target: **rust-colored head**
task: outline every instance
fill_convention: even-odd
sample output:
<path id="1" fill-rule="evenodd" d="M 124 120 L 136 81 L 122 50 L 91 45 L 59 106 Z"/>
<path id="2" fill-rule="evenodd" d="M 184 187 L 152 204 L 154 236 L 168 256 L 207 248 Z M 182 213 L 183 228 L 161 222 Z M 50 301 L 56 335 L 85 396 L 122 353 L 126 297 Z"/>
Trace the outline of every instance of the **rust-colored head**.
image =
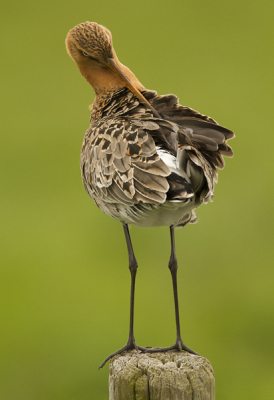
<path id="1" fill-rule="evenodd" d="M 86 22 L 78 25 L 69 31 L 66 40 L 67 51 L 72 58 L 76 63 L 81 73 L 92 86 L 97 96 L 99 96 L 103 93 L 113 91 L 125 86 L 143 103 L 151 109 L 151 105 L 147 101 L 140 92 L 144 87 L 127 67 L 120 63 L 117 57 L 112 44 L 112 35 L 108 29 L 94 22 Z"/>
<path id="2" fill-rule="evenodd" d="M 68 52 L 73 59 L 78 63 L 83 63 L 87 62 L 91 58 L 92 58 L 103 65 L 106 65 L 109 59 L 114 57 L 114 50 L 112 44 L 112 37 L 110 31 L 106 28 L 94 22 L 86 22 L 78 25 L 71 29 L 68 34 L 66 40 L 66 44 Z"/>

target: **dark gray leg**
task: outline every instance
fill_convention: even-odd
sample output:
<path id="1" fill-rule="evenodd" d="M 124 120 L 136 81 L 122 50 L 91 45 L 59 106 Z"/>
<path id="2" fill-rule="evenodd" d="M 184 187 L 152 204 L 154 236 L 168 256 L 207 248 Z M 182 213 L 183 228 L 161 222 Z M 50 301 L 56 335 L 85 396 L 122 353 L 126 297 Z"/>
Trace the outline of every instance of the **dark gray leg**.
<path id="1" fill-rule="evenodd" d="M 173 285 L 174 301 L 175 309 L 176 331 L 176 342 L 175 346 L 180 350 L 184 349 L 188 351 L 191 350 L 191 352 L 194 352 L 190 349 L 186 348 L 181 338 L 180 328 L 179 309 L 178 297 L 177 280 L 177 274 L 178 266 L 175 249 L 174 227 L 170 227 L 171 245 L 171 254 L 168 266 L 171 272 L 172 279 Z"/>
<path id="2" fill-rule="evenodd" d="M 99 369 L 103 367 L 107 361 L 116 355 L 121 353 L 126 350 L 138 349 L 138 348 L 135 342 L 134 334 L 133 330 L 134 316 L 134 304 L 135 284 L 136 274 L 138 266 L 134 253 L 129 232 L 127 224 L 123 224 L 124 231 L 128 250 L 129 267 L 131 274 L 131 284 L 130 307 L 130 318 L 129 335 L 128 340 L 126 345 L 117 351 L 108 356 L 103 362 L 100 366 Z"/>
<path id="3" fill-rule="evenodd" d="M 108 356 L 103 362 L 100 366 L 99 369 L 103 367 L 107 361 L 114 356 L 123 352 L 127 350 L 138 349 L 142 351 L 147 353 L 160 352 L 164 352 L 170 350 L 177 350 L 179 351 L 184 350 L 190 353 L 198 355 L 197 353 L 191 349 L 186 346 L 183 342 L 181 338 L 180 328 L 179 311 L 178 297 L 177 284 L 177 271 L 178 267 L 176 255 L 175 250 L 174 227 L 170 227 L 171 243 L 171 254 L 169 262 L 169 268 L 171 272 L 173 286 L 175 310 L 176 326 L 176 341 L 174 345 L 169 347 L 163 348 L 149 348 L 138 346 L 136 345 L 134 335 L 133 329 L 134 315 L 134 304 L 135 282 L 136 274 L 138 266 L 134 253 L 132 245 L 128 228 L 127 224 L 123 224 L 124 231 L 127 244 L 129 263 L 129 267 L 131 274 L 131 287 L 130 310 L 130 320 L 129 335 L 128 340 L 126 345 L 117 351 Z"/>
<path id="4" fill-rule="evenodd" d="M 176 341 L 174 345 L 166 348 L 158 348 L 148 349 L 138 346 L 139 349 L 146 352 L 155 352 L 173 350 L 177 350 L 179 351 L 184 350 L 190 353 L 195 354 L 199 354 L 194 351 L 186 346 L 183 342 L 181 338 L 180 328 L 179 311 L 178 295 L 177 284 L 177 272 L 178 266 L 175 249 L 174 227 L 172 226 L 170 227 L 171 247 L 171 253 L 168 267 L 170 268 L 172 278 L 173 286 L 174 300 L 175 308 L 176 330 Z"/>
<path id="5" fill-rule="evenodd" d="M 129 263 L 129 267 L 131 275 L 131 285 L 130 306 L 130 319 L 129 336 L 128 340 L 127 345 L 131 345 L 132 348 L 136 348 L 135 340 L 133 331 L 134 317 L 134 306 L 135 286 L 135 282 L 138 265 L 134 253 L 128 228 L 127 224 L 123 224 L 124 231 L 127 244 Z"/>

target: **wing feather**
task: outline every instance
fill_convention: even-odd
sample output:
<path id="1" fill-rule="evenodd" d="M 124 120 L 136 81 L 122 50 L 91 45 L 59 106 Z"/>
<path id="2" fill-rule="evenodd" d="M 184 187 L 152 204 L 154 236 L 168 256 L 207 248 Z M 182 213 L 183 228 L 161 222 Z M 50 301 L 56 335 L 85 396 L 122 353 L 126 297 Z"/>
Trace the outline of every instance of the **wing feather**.
<path id="1" fill-rule="evenodd" d="M 103 202 L 121 203 L 127 205 L 133 205 L 140 202 L 151 204 L 161 204 L 167 200 L 184 202 L 195 195 L 203 202 L 213 198 L 214 186 L 218 179 L 217 168 L 221 169 L 225 166 L 223 156 L 232 157 L 234 153 L 226 141 L 234 137 L 233 132 L 219 125 L 213 119 L 194 110 L 180 105 L 175 95 L 158 96 L 156 92 L 144 90 L 142 93 L 151 104 L 161 118 L 156 117 L 125 88 L 117 92 L 101 110 L 98 117 L 91 121 L 91 126 L 86 133 L 82 147 L 81 160 L 81 169 L 85 188 L 93 198 L 100 197 Z M 177 161 L 172 169 L 162 160 L 157 152 L 157 148 L 168 153 Z"/>
<path id="2" fill-rule="evenodd" d="M 159 129 L 159 125 L 152 121 L 133 120 L 129 122 L 126 118 L 119 117 L 106 127 L 104 124 L 94 129 L 90 128 L 90 132 L 86 133 L 86 143 L 85 141 L 82 148 L 81 165 L 88 165 L 82 169 L 82 175 L 89 192 L 101 196 L 104 201 L 125 204 L 133 204 L 141 201 L 146 203 L 155 204 L 163 203 L 166 199 L 166 194 L 169 189 L 169 184 L 166 178 L 170 173 L 169 169 L 157 154 L 156 145 L 150 133 L 152 130 Z"/>

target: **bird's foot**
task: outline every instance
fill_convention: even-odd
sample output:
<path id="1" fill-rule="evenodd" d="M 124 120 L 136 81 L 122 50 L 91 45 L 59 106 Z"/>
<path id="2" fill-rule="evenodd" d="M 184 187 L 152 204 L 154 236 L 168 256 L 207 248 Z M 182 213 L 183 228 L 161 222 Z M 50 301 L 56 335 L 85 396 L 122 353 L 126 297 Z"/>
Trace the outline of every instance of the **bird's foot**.
<path id="1" fill-rule="evenodd" d="M 125 346 L 113 353 L 108 356 L 103 362 L 100 366 L 99 369 L 103 367 L 107 361 L 111 359 L 113 357 L 118 354 L 120 354 L 125 351 L 134 350 L 139 350 L 143 353 L 148 353 L 165 352 L 170 350 L 181 351 L 183 350 L 195 355 L 200 355 L 193 350 L 187 347 L 183 342 L 181 338 L 177 338 L 176 342 L 173 346 L 162 348 L 158 347 L 154 348 L 148 347 L 143 347 L 136 345 L 135 340 L 136 339 L 129 340 Z"/>
<path id="2" fill-rule="evenodd" d="M 177 338 L 176 342 L 173 346 L 162 348 L 156 347 L 158 348 L 150 348 L 137 346 L 137 348 L 141 351 L 145 353 L 149 353 L 164 352 L 171 350 L 180 351 L 184 350 L 192 354 L 199 355 L 198 353 L 197 353 L 193 350 L 187 347 L 183 342 L 181 338 Z"/>
<path id="3" fill-rule="evenodd" d="M 113 357 L 118 354 L 121 354 L 122 352 L 136 349 L 137 351 L 139 348 L 140 347 L 136 345 L 135 340 L 134 338 L 128 340 L 127 344 L 120 349 L 113 353 L 108 356 L 99 367 L 99 369 L 103 367 L 107 361 L 111 359 Z"/>

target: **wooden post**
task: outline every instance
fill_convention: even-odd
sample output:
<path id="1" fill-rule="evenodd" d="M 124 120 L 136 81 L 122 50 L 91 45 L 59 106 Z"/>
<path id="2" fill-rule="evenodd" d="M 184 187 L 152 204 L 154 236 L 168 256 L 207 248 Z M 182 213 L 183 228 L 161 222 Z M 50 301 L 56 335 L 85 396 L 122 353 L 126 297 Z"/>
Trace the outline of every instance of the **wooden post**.
<path id="1" fill-rule="evenodd" d="M 208 360 L 202 357 L 184 352 L 169 351 L 164 353 L 143 353 L 133 350 L 116 356 L 110 361 L 109 372 L 109 400 L 215 400 L 215 379 L 213 370 Z"/>

